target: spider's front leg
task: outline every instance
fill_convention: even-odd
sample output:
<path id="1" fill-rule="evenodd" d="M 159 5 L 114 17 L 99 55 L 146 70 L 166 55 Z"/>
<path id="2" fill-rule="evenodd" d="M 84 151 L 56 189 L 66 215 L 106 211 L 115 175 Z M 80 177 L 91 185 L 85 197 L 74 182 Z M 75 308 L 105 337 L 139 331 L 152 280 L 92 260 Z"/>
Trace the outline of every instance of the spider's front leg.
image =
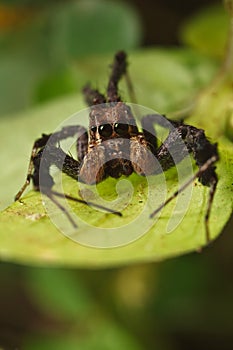
<path id="1" fill-rule="evenodd" d="M 31 180 L 32 180 L 34 188 L 44 194 L 66 215 L 68 219 L 75 228 L 77 227 L 75 222 L 67 210 L 60 203 L 56 198 L 57 197 L 66 198 L 82 204 L 91 205 L 99 209 L 103 209 L 108 212 L 121 216 L 121 213 L 113 211 L 100 205 L 57 192 L 52 189 L 54 181 L 50 173 L 51 166 L 54 165 L 61 171 L 78 181 L 80 172 L 82 168 L 82 161 L 84 160 L 87 153 L 88 137 L 86 130 L 80 126 L 66 126 L 58 132 L 48 135 L 43 134 L 42 137 L 35 141 L 32 151 L 26 179 L 22 187 L 15 197 L 15 200 L 19 200 L 27 186 L 29 185 Z M 78 161 L 66 153 L 59 147 L 59 142 L 69 137 L 76 135 L 77 134 L 77 139 L 76 144 L 78 156 Z"/>
<path id="2" fill-rule="evenodd" d="M 42 134 L 42 137 L 36 140 L 33 145 L 29 163 L 28 169 L 25 181 L 21 188 L 17 193 L 14 198 L 15 201 L 19 200 L 26 189 L 29 185 L 31 181 L 35 176 L 35 179 L 38 177 L 39 176 L 33 173 L 37 172 L 34 170 L 39 167 L 37 165 L 35 166 L 37 155 L 39 150 L 45 147 L 45 146 L 48 141 L 51 134 L 47 135 L 46 134 Z M 35 180 L 35 182 L 35 183 L 38 182 L 39 184 L 39 177 L 38 180 L 38 181 Z M 33 180 L 33 184 L 34 184 L 34 180 Z"/>
<path id="3" fill-rule="evenodd" d="M 61 169 L 61 167 L 65 168 L 61 170 L 65 171 L 69 176 L 76 178 L 78 175 L 77 170 L 78 172 L 79 163 L 84 157 L 87 152 L 88 137 L 86 130 L 81 126 L 66 126 L 59 131 L 52 134 L 42 134 L 41 138 L 36 140 L 33 145 L 28 168 L 26 179 L 22 187 L 18 192 L 15 197 L 15 201 L 19 200 L 32 179 L 35 190 L 40 190 L 39 172 L 42 154 L 46 146 L 50 147 L 50 150 L 47 150 L 47 156 L 51 150 L 51 158 L 47 161 L 42 172 L 40 173 L 47 173 L 47 184 L 43 184 L 45 188 L 52 188 L 53 184 L 53 181 L 49 174 L 49 169 L 52 164 L 56 165 Z M 65 139 L 76 135 L 77 135 L 77 150 L 79 162 L 75 161 L 73 158 L 66 155 L 64 153 L 61 149 L 56 146 L 59 142 Z M 67 160 L 63 165 L 59 164 L 59 159 L 63 158 Z M 72 158 L 75 164 L 71 164 L 72 160 L 68 158 Z M 60 158 L 55 156 L 60 153 Z M 53 157 L 54 152 L 57 154 Z"/>
<path id="4" fill-rule="evenodd" d="M 63 195 L 52 190 L 54 184 L 54 180 L 50 174 L 50 169 L 53 164 L 59 169 L 77 180 L 80 167 L 80 160 L 82 160 L 87 152 L 87 142 L 88 142 L 86 130 L 80 126 L 66 126 L 58 132 L 49 135 L 43 134 L 41 138 L 38 139 L 34 142 L 31 155 L 26 179 L 22 187 L 16 195 L 15 197 L 15 201 L 19 200 L 26 188 L 32 179 L 34 189 L 44 194 L 54 202 L 65 214 L 73 226 L 77 226 L 73 219 L 63 206 L 58 201 L 54 196 L 63 197 Z M 68 155 L 58 146 L 59 142 L 69 137 L 76 135 L 77 134 L 77 139 L 78 161 Z M 70 196 L 65 196 L 71 198 Z"/>

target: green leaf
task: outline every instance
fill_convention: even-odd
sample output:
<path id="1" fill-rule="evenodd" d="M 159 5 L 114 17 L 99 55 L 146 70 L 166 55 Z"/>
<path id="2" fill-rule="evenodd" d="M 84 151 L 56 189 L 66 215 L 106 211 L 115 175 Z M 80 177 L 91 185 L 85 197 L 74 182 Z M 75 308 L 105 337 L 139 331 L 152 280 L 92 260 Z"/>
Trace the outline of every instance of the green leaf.
<path id="1" fill-rule="evenodd" d="M 217 58 L 223 58 L 224 52 L 225 52 L 226 40 L 229 28 L 229 17 L 227 13 L 224 9 L 222 5 L 216 5 L 216 4 L 206 8 L 190 18 L 181 27 L 180 36 L 183 42 L 188 45 L 206 55 Z"/>
<path id="2" fill-rule="evenodd" d="M 24 349 L 29 350 L 38 350 L 42 349 L 47 350 L 53 349 L 62 350 L 70 349 L 71 350 L 75 350 L 78 348 L 85 350 L 116 350 L 121 349 L 138 350 L 142 350 L 142 346 L 138 344 L 134 337 L 125 329 L 123 325 L 118 325 L 111 319 L 104 321 L 100 318 L 97 322 L 97 327 L 90 328 L 90 318 L 84 332 L 80 326 L 77 330 L 76 335 L 67 333 L 60 335 L 46 335 L 42 337 L 35 336 L 31 337 L 29 335 L 24 343 Z"/>
<path id="3" fill-rule="evenodd" d="M 133 83 L 138 102 L 148 107 L 163 113 L 180 109 L 192 101 L 193 97 L 203 85 L 204 86 L 209 82 L 215 71 L 215 66 L 208 60 L 204 59 L 192 51 L 186 50 L 145 50 L 141 52 L 129 53 L 129 67 L 131 79 Z M 55 129 L 61 122 L 74 113 L 86 107 L 83 100 L 83 96 L 79 94 L 73 94 L 35 108 L 18 114 L 6 116 L 1 121 L 0 135 L 1 143 L 6 151 L 1 153 L 1 164 L 7 164 L 1 169 L 0 176 L 1 187 L 0 209 L 4 208 L 12 202 L 14 195 L 22 184 L 28 164 L 28 161 L 33 141 L 40 136 L 42 132 L 49 133 Z M 105 68 L 112 62 L 112 55 L 107 56 L 99 56 L 78 61 L 77 68 L 72 71 L 73 76 L 78 77 L 77 84 L 79 92 L 88 81 L 92 81 L 94 87 L 99 87 L 101 91 L 104 91 L 109 75 L 109 69 Z M 120 90 L 122 97 L 125 101 L 129 101 L 126 84 L 123 79 L 120 85 Z M 15 158 L 15 149 L 20 150 L 20 156 Z M 17 138 L 14 131 L 17 130 Z M 87 124 L 87 120 L 83 121 Z"/>
<path id="4" fill-rule="evenodd" d="M 58 96 L 64 93 L 74 91 L 75 81 L 70 74 L 72 70 L 67 68 L 76 64 L 76 59 L 89 55 L 106 53 L 122 49 L 128 50 L 137 47 L 141 39 L 141 26 L 139 18 L 133 7 L 121 2 L 101 0 L 56 2 L 45 7 L 34 16 L 34 20 L 15 30 L 0 33 L 0 114 L 9 113 L 29 106 L 36 102 Z M 41 86 L 46 86 L 46 90 L 41 93 Z M 67 78 L 63 75 L 67 71 Z M 80 81 L 79 75 L 76 79 Z M 59 87 L 54 86 L 59 83 Z"/>
<path id="5" fill-rule="evenodd" d="M 173 212 L 176 202 L 172 202 L 164 208 L 158 221 L 139 239 L 125 246 L 109 249 L 95 249 L 76 243 L 59 232 L 46 214 L 39 194 L 31 191 L 23 199 L 22 203 L 16 203 L 1 213 L 0 234 L 0 259 L 20 262 L 25 264 L 60 265 L 87 267 L 100 267 L 113 266 L 141 261 L 156 261 L 198 249 L 205 244 L 204 218 L 208 197 L 208 189 L 197 182 L 193 188 L 192 198 L 186 215 L 174 231 L 167 233 L 171 217 L 176 221 L 180 218 L 179 212 Z M 167 109 L 172 111 L 172 107 L 181 108 L 191 100 L 190 92 L 193 94 L 210 79 L 214 69 L 210 62 L 205 60 L 189 51 L 159 51 L 153 50 L 129 55 L 131 77 L 136 83 L 136 90 L 139 102 L 163 112 Z M 10 191 L 12 196 L 17 192 L 24 178 L 32 142 L 42 132 L 50 132 L 65 118 L 84 106 L 80 96 L 71 96 L 17 116 L 4 124 L 1 130 L 1 138 L 7 151 L 0 162 L 6 166 L 1 177 L 6 198 Z M 232 179 L 233 153 L 232 144 L 224 135 L 225 126 L 224 118 L 231 99 L 231 88 L 230 84 L 219 90 L 217 97 L 207 92 L 200 99 L 195 113 L 187 122 L 205 129 L 208 137 L 218 141 L 221 159 L 216 166 L 219 180 L 210 219 L 210 230 L 212 239 L 217 237 L 225 225 L 232 211 Z M 95 226 L 104 228 L 123 227 L 128 224 L 128 235 L 135 235 L 135 226 L 131 225 L 132 219 L 137 219 L 147 199 L 147 180 L 134 174 L 127 179 L 131 181 L 134 191 L 132 201 L 122 212 L 123 216 L 119 217 L 101 212 L 81 204 L 70 203 L 71 207 L 85 221 Z M 117 180 L 108 179 L 97 186 L 99 195 L 110 201 L 116 198 L 116 190 Z M 160 189 L 157 183 L 159 176 L 153 176 L 152 182 L 154 194 L 150 210 L 156 209 L 160 203 Z M 175 171 L 169 171 L 166 175 L 168 194 L 173 194 L 177 181 Z M 79 192 L 76 182 L 66 177 L 64 180 L 65 192 L 75 195 Z M 91 62 L 86 61 L 86 69 L 96 71 L 99 65 L 110 60 L 104 58 Z M 149 213 L 136 228 L 136 232 L 153 223 L 149 218 Z M 88 238 L 89 231 L 80 227 L 79 233 Z M 126 182 L 121 182 L 119 189 L 124 195 Z M 103 87 L 107 76 L 102 81 L 100 74 L 99 79 Z M 120 88 L 125 92 L 123 83 Z M 20 154 L 14 155 L 20 148 Z M 156 101 L 157 107 L 151 104 Z M 219 115 L 223 116 L 219 123 Z"/>
<path id="6" fill-rule="evenodd" d="M 37 271 L 27 270 L 27 279 L 26 286 L 29 291 L 31 297 L 38 306 L 44 313 L 57 318 L 70 320 L 77 319 L 84 321 L 88 316 L 93 305 L 93 302 L 88 294 L 88 291 L 73 273 L 73 271 L 70 271 L 58 269 L 37 269 Z"/>

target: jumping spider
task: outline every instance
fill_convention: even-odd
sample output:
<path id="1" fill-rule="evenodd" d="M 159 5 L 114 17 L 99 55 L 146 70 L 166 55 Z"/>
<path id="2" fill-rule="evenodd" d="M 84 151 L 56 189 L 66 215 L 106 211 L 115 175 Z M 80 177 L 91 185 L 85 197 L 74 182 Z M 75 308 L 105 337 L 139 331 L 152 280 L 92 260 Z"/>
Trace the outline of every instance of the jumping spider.
<path id="1" fill-rule="evenodd" d="M 205 216 L 206 242 L 210 242 L 209 227 L 209 217 L 218 179 L 215 170 L 215 164 L 219 158 L 217 148 L 217 144 L 213 144 L 206 138 L 204 130 L 196 128 L 179 121 L 170 120 L 157 114 L 143 116 L 142 121 L 142 132 L 138 130 L 134 116 L 129 106 L 122 101 L 118 91 L 118 84 L 123 75 L 127 78 L 127 58 L 124 52 L 120 50 L 115 56 L 107 88 L 106 96 L 87 85 L 83 90 L 86 101 L 90 109 L 88 131 L 81 126 L 77 125 L 64 127 L 58 132 L 49 135 L 43 134 L 41 138 L 37 139 L 33 146 L 26 181 L 14 199 L 19 200 L 22 194 L 32 179 L 35 190 L 39 190 L 50 198 L 67 216 L 74 226 L 75 224 L 69 214 L 55 198 L 62 195 L 52 189 L 54 182 L 52 177 L 49 173 L 50 168 L 53 164 L 69 176 L 79 181 L 89 184 L 98 183 L 108 177 L 118 178 L 122 175 L 128 176 L 134 172 L 143 175 L 157 174 L 157 170 L 152 165 L 150 154 L 160 162 L 163 172 L 176 165 L 169 151 L 177 141 L 182 145 L 177 160 L 182 161 L 185 156 L 185 150 L 192 154 L 199 169 L 195 175 L 150 215 L 152 217 L 181 192 L 196 178 L 205 186 L 210 187 L 208 204 Z M 59 145 L 59 141 L 77 135 L 77 160 L 70 155 L 65 153 Z M 163 144 L 158 145 L 154 124 L 167 126 L 169 133 Z M 43 168 L 40 169 L 43 151 L 47 145 L 50 157 L 43 160 Z M 144 170 L 139 167 L 137 160 L 143 160 Z M 88 203 L 70 196 L 65 197 L 81 202 Z M 119 215 L 119 212 L 114 212 Z"/>

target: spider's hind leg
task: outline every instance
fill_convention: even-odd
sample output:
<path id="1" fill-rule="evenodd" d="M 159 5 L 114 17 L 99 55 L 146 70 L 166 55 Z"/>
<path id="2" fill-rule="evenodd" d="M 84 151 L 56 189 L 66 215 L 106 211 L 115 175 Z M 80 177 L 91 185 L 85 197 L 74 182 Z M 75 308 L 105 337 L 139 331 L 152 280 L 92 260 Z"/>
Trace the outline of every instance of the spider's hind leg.
<path id="1" fill-rule="evenodd" d="M 184 137 L 188 139 L 188 144 L 195 160 L 199 168 L 199 172 L 196 176 L 203 185 L 209 187 L 209 196 L 205 218 L 206 240 L 208 242 L 210 241 L 209 222 L 209 218 L 216 189 L 217 185 L 218 179 L 215 169 L 216 169 L 215 163 L 219 160 L 219 156 L 217 147 L 217 143 L 213 144 L 207 139 L 205 135 L 204 130 L 195 128 L 190 126 L 189 125 L 187 135 Z"/>
<path id="2" fill-rule="evenodd" d="M 217 144 L 212 144 L 206 137 L 204 130 L 196 128 L 195 127 L 178 122 L 172 122 L 174 129 L 170 131 L 169 135 L 162 145 L 156 150 L 155 155 L 159 161 L 164 171 L 165 171 L 172 167 L 177 163 L 181 161 L 186 157 L 188 153 L 191 153 L 199 169 L 194 175 L 158 208 L 150 215 L 152 217 L 174 198 L 179 194 L 197 178 L 205 186 L 209 187 L 209 197 L 205 217 L 205 221 L 206 241 L 210 242 L 209 222 L 209 218 L 216 189 L 218 178 L 215 169 L 216 169 L 215 164 L 219 159 Z M 176 155 L 175 162 L 169 150 L 170 148 Z M 176 145 L 179 151 L 175 152 Z"/>

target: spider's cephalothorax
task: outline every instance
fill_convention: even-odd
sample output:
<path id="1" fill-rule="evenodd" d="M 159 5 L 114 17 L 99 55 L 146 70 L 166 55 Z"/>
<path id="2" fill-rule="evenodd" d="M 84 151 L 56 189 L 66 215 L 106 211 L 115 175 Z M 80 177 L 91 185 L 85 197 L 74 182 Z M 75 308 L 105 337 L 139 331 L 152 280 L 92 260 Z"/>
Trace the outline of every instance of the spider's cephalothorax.
<path id="1" fill-rule="evenodd" d="M 49 171 L 51 166 L 55 165 L 62 171 L 76 180 L 89 184 L 99 183 L 109 176 L 118 178 L 122 175 L 128 176 L 134 172 L 143 175 L 152 175 L 160 172 L 152 159 L 157 159 L 164 172 L 185 158 L 188 153 L 192 154 L 199 169 L 193 177 L 151 214 L 151 218 L 183 190 L 196 178 L 205 186 L 210 187 L 208 205 L 205 217 L 206 241 L 210 241 L 208 225 L 209 216 L 218 179 L 215 170 L 215 164 L 219 158 L 216 144 L 212 144 L 206 137 L 204 131 L 179 121 L 170 120 L 164 116 L 153 114 L 144 116 L 141 121 L 143 131 L 139 131 L 133 114 L 129 106 L 122 101 L 118 91 L 118 84 L 122 76 L 126 77 L 129 87 L 131 86 L 127 72 L 127 65 L 126 54 L 122 51 L 116 54 L 114 59 L 107 89 L 106 96 L 88 85 L 83 90 L 86 101 L 90 108 L 89 121 L 89 131 L 85 130 L 82 126 L 77 125 L 64 127 L 58 132 L 48 135 L 44 135 L 34 142 L 26 181 L 14 199 L 18 200 L 32 179 L 35 188 L 45 194 L 65 212 L 70 221 L 75 225 L 70 216 L 56 199 L 56 196 L 62 196 L 52 189 L 54 183 Z M 59 141 L 77 135 L 77 160 L 65 153 L 59 145 Z M 162 144 L 158 145 L 155 128 L 156 124 L 168 129 L 168 136 Z M 81 202 L 85 202 L 67 195 L 66 197 Z M 43 156 L 44 147 L 49 157 Z"/>

